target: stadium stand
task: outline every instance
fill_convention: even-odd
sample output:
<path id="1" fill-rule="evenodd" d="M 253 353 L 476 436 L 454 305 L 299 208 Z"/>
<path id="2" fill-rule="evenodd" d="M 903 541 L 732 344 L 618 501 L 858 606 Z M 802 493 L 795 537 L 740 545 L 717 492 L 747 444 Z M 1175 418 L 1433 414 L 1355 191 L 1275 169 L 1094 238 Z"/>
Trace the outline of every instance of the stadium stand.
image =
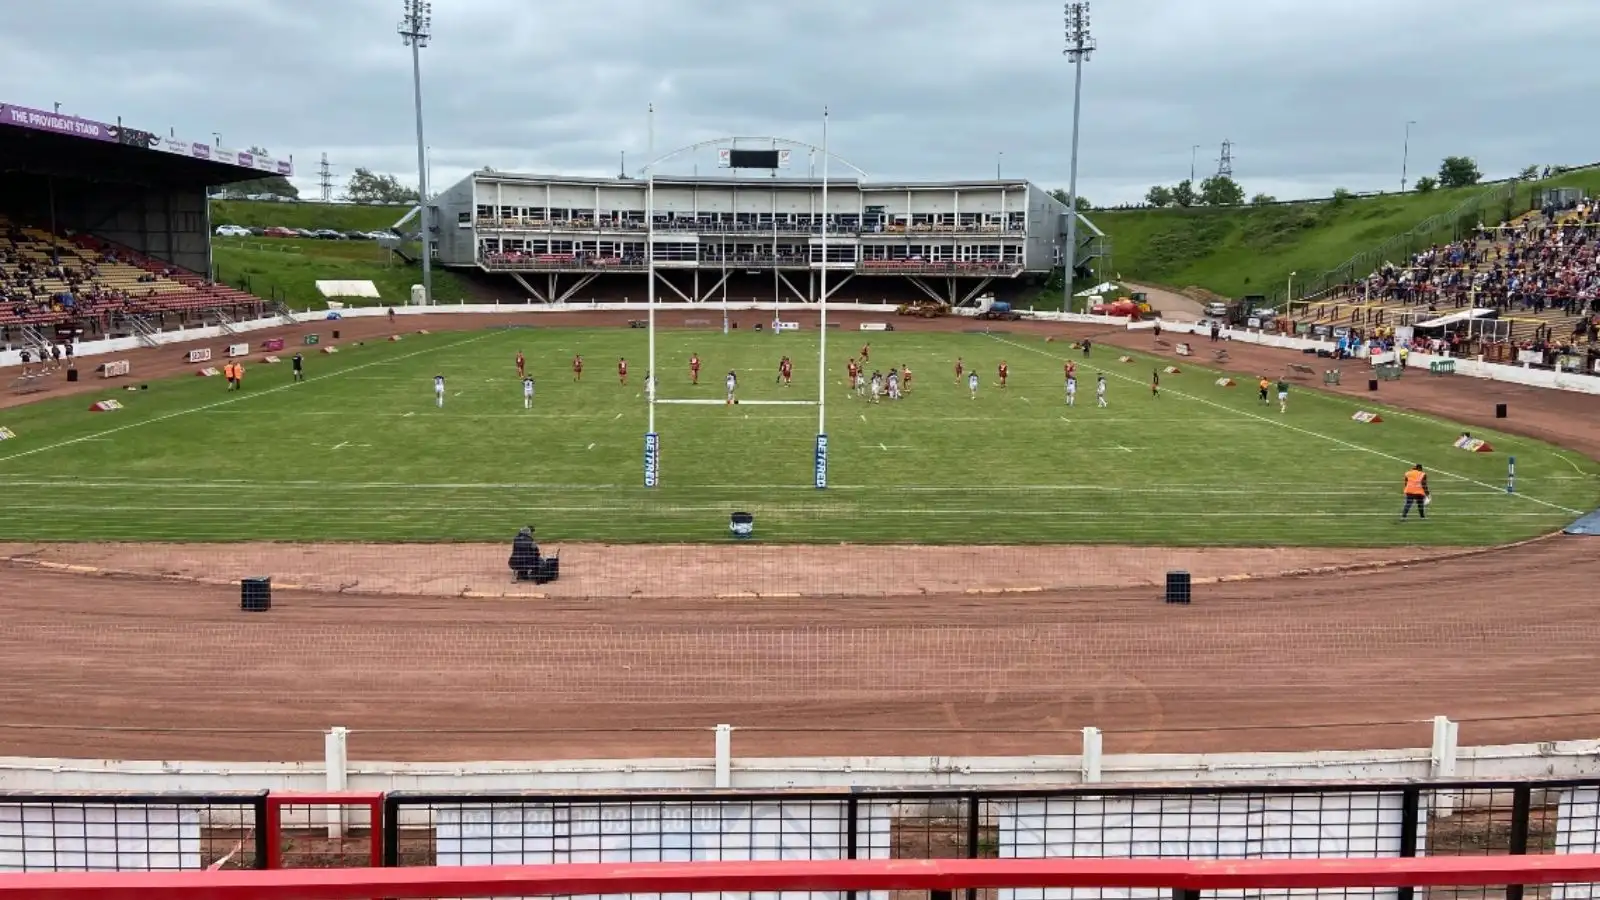
<path id="1" fill-rule="evenodd" d="M 1528 352 L 1542 357 L 1541 365 L 1552 365 L 1561 356 L 1600 356 L 1600 258 L 1596 229 L 1600 227 L 1600 202 L 1584 199 L 1563 207 L 1545 206 L 1498 226 L 1480 226 L 1469 238 L 1424 249 L 1403 264 L 1387 264 L 1362 281 L 1336 289 L 1310 302 L 1301 321 L 1312 326 L 1343 327 L 1367 340 L 1392 341 L 1395 328 L 1454 317 L 1453 326 L 1414 340 L 1428 350 L 1448 350 L 1453 356 L 1482 355 L 1489 361 L 1529 360 Z"/>
<path id="2" fill-rule="evenodd" d="M 151 332 L 178 325 L 228 324 L 237 317 L 262 314 L 268 304 L 256 296 L 212 281 L 200 273 L 211 269 L 206 187 L 259 177 L 262 172 L 292 174 L 290 163 L 153 134 L 126 127 L 0 103 L 0 267 L 0 349 L 31 349 L 71 337 L 86 339 Z"/>

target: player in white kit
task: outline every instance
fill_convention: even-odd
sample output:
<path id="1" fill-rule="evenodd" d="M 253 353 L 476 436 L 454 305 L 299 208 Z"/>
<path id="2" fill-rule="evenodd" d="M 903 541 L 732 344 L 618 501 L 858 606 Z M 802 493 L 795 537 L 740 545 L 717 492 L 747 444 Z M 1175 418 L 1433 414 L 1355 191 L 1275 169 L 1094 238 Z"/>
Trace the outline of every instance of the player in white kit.
<path id="1" fill-rule="evenodd" d="M 864 370 L 858 369 L 855 380 L 855 391 L 858 396 L 865 396 L 867 390 L 866 377 Z"/>
<path id="2" fill-rule="evenodd" d="M 444 403 L 445 387 L 445 380 L 443 374 L 434 376 L 434 388 L 436 396 L 436 404 L 441 409 Z"/>
<path id="3" fill-rule="evenodd" d="M 525 409 L 531 409 L 534 395 L 534 391 L 535 385 L 532 377 L 524 377 L 522 384 L 523 388 L 524 406 Z"/>
<path id="4" fill-rule="evenodd" d="M 1096 391 L 1097 403 L 1099 407 L 1104 408 L 1108 406 L 1106 395 L 1107 386 L 1104 374 L 1100 374 L 1097 378 Z"/>
<path id="5" fill-rule="evenodd" d="M 880 402 L 880 396 L 883 389 L 882 376 L 878 373 L 874 371 L 870 381 L 870 398 L 871 402 L 876 403 Z"/>
<path id="6" fill-rule="evenodd" d="M 973 372 L 968 375 L 968 385 L 971 399 L 975 400 L 978 392 L 980 380 L 977 372 Z"/>
<path id="7" fill-rule="evenodd" d="M 730 371 L 725 378 L 726 396 L 727 394 L 726 404 L 731 405 L 737 402 L 736 399 L 737 379 L 734 371 Z"/>
<path id="8" fill-rule="evenodd" d="M 1066 404 L 1070 407 L 1075 406 L 1075 398 L 1077 390 L 1077 384 L 1075 376 L 1068 376 L 1065 381 L 1065 388 Z"/>
<path id="9" fill-rule="evenodd" d="M 899 377 L 897 371 L 891 370 L 887 377 L 887 391 L 889 399 L 893 400 L 897 400 L 901 398 L 900 385 Z"/>

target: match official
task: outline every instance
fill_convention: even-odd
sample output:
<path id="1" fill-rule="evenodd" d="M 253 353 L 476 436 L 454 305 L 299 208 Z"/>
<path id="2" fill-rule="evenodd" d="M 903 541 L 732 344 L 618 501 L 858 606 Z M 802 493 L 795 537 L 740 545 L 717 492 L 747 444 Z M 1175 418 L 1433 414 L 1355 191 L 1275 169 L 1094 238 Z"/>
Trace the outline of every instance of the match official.
<path id="1" fill-rule="evenodd" d="M 1419 519 L 1426 519 L 1426 514 L 1425 510 L 1430 498 L 1430 492 L 1427 482 L 1427 477 L 1421 464 L 1417 464 L 1405 474 L 1404 489 L 1405 502 L 1400 519 L 1405 520 L 1414 505 L 1418 513 Z"/>

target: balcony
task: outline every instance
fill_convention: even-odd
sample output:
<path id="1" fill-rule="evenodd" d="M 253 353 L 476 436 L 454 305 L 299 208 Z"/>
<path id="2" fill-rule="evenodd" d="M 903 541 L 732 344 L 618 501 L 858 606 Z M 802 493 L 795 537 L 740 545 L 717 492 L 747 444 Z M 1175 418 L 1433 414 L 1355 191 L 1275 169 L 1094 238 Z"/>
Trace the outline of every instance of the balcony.
<path id="1" fill-rule="evenodd" d="M 503 254 L 487 254 L 480 257 L 479 265 L 488 271 L 548 272 L 573 272 L 589 274 L 603 274 L 611 272 L 642 272 L 647 270 L 647 262 L 643 256 L 616 257 L 612 256 L 594 256 L 574 254 L 533 254 L 507 253 Z"/>
<path id="2" fill-rule="evenodd" d="M 1024 225 L 1005 227 L 999 225 L 916 225 L 908 226 L 896 224 L 861 231 L 863 235 L 905 237 L 920 237 L 934 235 L 990 235 L 998 237 L 1022 237 L 1027 234 Z"/>
<path id="3" fill-rule="evenodd" d="M 527 218 L 503 218 L 481 217 L 475 220 L 475 226 L 479 231 L 548 232 L 609 232 L 642 233 L 648 229 L 642 221 L 586 220 L 551 220 Z"/>
<path id="4" fill-rule="evenodd" d="M 699 267 L 710 269 L 727 269 L 731 271 L 786 269 L 808 269 L 812 264 L 804 254 L 781 254 L 776 256 L 757 256 L 741 255 L 729 257 L 725 260 L 711 257 L 702 257 L 699 261 Z"/>
<path id="5" fill-rule="evenodd" d="M 1008 277 L 1021 274 L 1024 265 L 1019 261 L 1002 262 L 998 261 L 928 261 L 904 259 L 869 259 L 858 262 L 855 267 L 855 273 L 866 275 L 919 275 L 961 277 Z"/>

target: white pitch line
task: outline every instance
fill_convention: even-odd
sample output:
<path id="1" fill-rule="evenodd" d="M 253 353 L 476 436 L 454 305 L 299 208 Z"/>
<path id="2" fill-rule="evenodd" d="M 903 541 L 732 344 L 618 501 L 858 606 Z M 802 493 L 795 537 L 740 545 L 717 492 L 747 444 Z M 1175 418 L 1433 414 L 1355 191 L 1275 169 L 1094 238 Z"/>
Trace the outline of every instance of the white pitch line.
<path id="1" fill-rule="evenodd" d="M 1194 395 L 1172 390 L 1170 395 L 1191 400 L 1244 417 L 1264 422 L 1271 422 L 1284 429 L 1404 464 L 1409 464 L 1414 461 L 1348 441 L 1237 409 Z M 1488 490 L 1503 492 L 1503 486 L 1499 487 L 1462 475 L 1435 468 L 1431 472 L 1450 478 L 1466 482 Z M 1569 508 L 1522 493 L 1513 495 L 1533 503 L 1576 516 L 1585 515 L 1582 511 Z M 1037 348 L 991 335 L 991 339 L 1056 359 L 1064 359 Z M 1107 371 L 1111 376 L 1137 384 L 1143 384 L 1141 380 L 1128 377 L 1114 371 Z"/>
<path id="2" fill-rule="evenodd" d="M 345 441 L 338 444 L 329 449 L 336 451 L 350 445 L 349 442 Z"/>
<path id="3" fill-rule="evenodd" d="M 248 394 L 241 394 L 228 399 L 166 414 L 116 427 L 92 434 L 0 457 L 1 463 L 101 438 L 135 428 L 268 395 L 298 386 L 336 377 L 371 367 L 389 364 L 424 354 L 452 348 L 489 338 L 494 333 L 484 333 L 445 345 L 425 349 L 387 359 L 363 363 L 347 369 L 310 378 L 298 383 L 294 382 Z"/>
<path id="4" fill-rule="evenodd" d="M 879 446 L 880 450 L 887 452 L 888 448 L 886 445 L 880 442 L 878 446 Z"/>
<path id="5" fill-rule="evenodd" d="M 586 450 L 592 451 L 596 445 L 595 443 L 591 442 L 587 446 Z"/>

